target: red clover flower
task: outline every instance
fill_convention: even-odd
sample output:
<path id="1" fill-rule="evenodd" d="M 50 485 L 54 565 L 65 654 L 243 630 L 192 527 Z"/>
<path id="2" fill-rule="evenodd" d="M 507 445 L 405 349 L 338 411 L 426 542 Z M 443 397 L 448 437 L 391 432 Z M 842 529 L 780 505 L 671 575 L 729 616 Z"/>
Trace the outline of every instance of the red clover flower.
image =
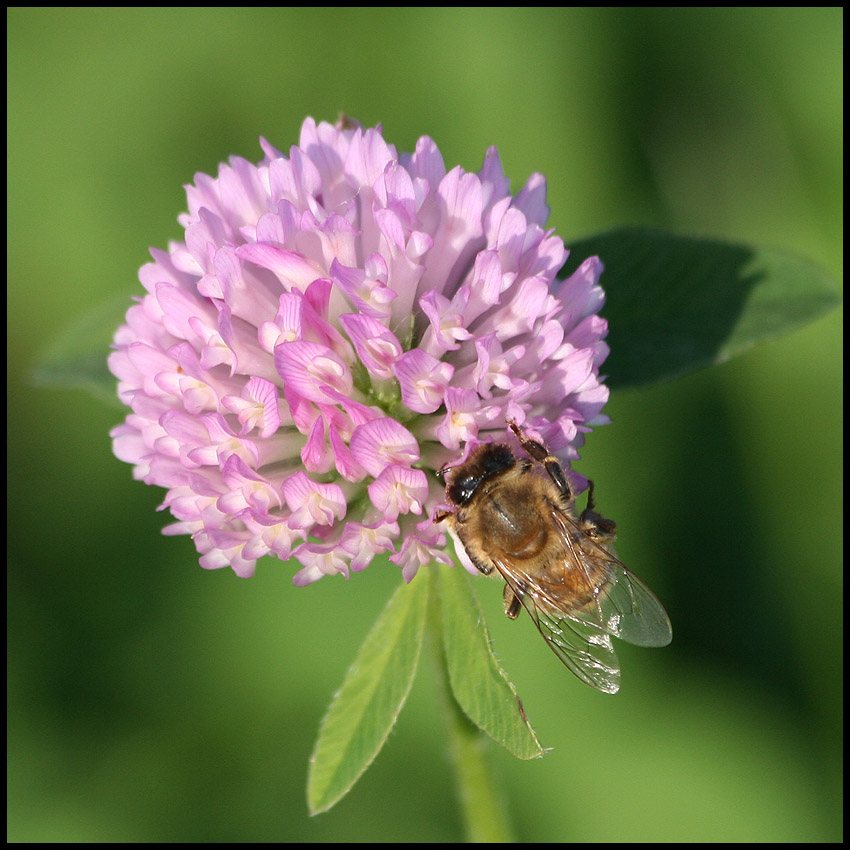
<path id="1" fill-rule="evenodd" d="M 388 552 L 407 581 L 432 561 L 448 562 L 445 536 L 430 518 L 444 499 L 444 486 L 434 473 L 481 442 L 504 438 L 508 419 L 531 428 L 565 463 L 577 458 L 585 431 L 608 420 L 601 412 L 609 394 L 597 374 L 608 353 L 598 258 L 589 258 L 563 283 L 555 279 L 567 256 L 562 241 L 546 229 L 545 180 L 537 173 L 512 197 L 496 148 L 489 148 L 480 172 L 447 171 L 435 142 L 422 136 L 412 154 L 400 156 L 378 128 L 364 130 L 343 119 L 336 126 L 307 119 L 288 157 L 261 138 L 265 158 L 257 165 L 233 156 L 215 178 L 199 173 L 187 191 L 189 212 L 180 217 L 185 239 L 153 254 L 138 276 L 147 293 L 127 313 L 108 361 L 122 401 L 132 411 L 112 433 L 115 455 L 134 466 L 134 478 L 168 489 L 163 505 L 176 519 L 165 534 L 191 534 L 204 568 L 231 567 L 238 576 L 252 576 L 257 560 L 266 555 L 301 562 L 293 582 L 303 586 L 326 575 L 364 570 L 378 553 Z"/>

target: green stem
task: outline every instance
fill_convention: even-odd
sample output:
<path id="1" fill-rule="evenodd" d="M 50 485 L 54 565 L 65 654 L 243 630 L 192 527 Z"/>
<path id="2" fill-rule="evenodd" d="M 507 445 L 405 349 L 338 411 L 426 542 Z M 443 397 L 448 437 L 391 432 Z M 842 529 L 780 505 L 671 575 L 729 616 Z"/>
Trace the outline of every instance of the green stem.
<path id="1" fill-rule="evenodd" d="M 428 618 L 428 640 L 432 650 L 438 695 L 447 730 L 450 761 L 454 770 L 456 786 L 465 830 L 467 843 L 515 843 L 513 832 L 508 821 L 507 808 L 501 801 L 502 796 L 495 784 L 486 751 L 490 745 L 488 739 L 466 716 L 453 696 L 443 650 L 441 609 L 438 592 L 431 594 Z"/>

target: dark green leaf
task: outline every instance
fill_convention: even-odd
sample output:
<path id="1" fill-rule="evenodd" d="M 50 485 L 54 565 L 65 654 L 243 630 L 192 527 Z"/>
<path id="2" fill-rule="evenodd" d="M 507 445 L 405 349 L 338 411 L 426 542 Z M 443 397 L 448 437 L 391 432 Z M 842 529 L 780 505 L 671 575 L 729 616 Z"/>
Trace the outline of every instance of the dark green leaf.
<path id="1" fill-rule="evenodd" d="M 422 570 L 416 580 L 398 588 L 370 631 L 322 723 L 310 766 L 307 791 L 309 811 L 314 814 L 328 810 L 347 793 L 371 763 L 385 742 L 403 706 L 413 681 L 422 645 L 430 579 L 428 570 Z"/>
<path id="2" fill-rule="evenodd" d="M 519 759 L 530 759 L 543 755 L 544 751 L 528 721 L 514 687 L 494 657 L 482 610 L 470 584 L 470 577 L 463 568 L 440 565 L 440 604 L 442 617 L 444 649 L 451 687 L 455 698 L 467 716 L 481 729 Z"/>
<path id="3" fill-rule="evenodd" d="M 835 285 L 821 269 L 804 259 L 772 250 L 714 240 L 680 236 L 647 229 L 626 228 L 572 242 L 562 277 L 571 273 L 588 256 L 598 255 L 606 268 L 601 280 L 607 299 L 603 313 L 609 321 L 611 354 L 603 368 L 611 388 L 626 388 L 654 383 L 722 362 L 762 342 L 791 331 L 825 314 L 840 302 Z"/>

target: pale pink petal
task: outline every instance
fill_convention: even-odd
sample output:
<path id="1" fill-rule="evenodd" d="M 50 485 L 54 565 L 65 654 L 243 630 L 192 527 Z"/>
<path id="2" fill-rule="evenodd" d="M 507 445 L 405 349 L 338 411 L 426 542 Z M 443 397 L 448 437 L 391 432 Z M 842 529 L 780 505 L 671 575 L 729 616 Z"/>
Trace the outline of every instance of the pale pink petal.
<path id="1" fill-rule="evenodd" d="M 398 379 L 403 403 L 410 409 L 418 413 L 432 413 L 440 407 L 443 401 L 443 397 L 454 372 L 454 368 L 451 364 L 441 361 L 420 349 L 415 349 L 400 356 L 393 365 L 392 371 Z"/>
<path id="2" fill-rule="evenodd" d="M 362 424 L 355 429 L 351 439 L 351 453 L 369 475 L 377 477 L 388 464 L 413 465 L 419 458 L 419 448 L 417 440 L 408 430 L 392 418 L 381 418 Z"/>

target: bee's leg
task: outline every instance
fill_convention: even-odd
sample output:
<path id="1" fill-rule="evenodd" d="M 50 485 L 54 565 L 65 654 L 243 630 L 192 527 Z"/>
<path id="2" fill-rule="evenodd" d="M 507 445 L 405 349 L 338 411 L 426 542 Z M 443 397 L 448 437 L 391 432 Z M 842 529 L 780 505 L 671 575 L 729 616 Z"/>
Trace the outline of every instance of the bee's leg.
<path id="1" fill-rule="evenodd" d="M 572 498 L 572 492 L 560 461 L 540 442 L 527 438 L 512 420 L 508 424 L 518 439 L 523 449 L 536 461 L 542 464 L 563 496 L 568 500 Z"/>
<path id="2" fill-rule="evenodd" d="M 505 614 L 511 619 L 516 619 L 521 609 L 521 598 L 507 582 L 504 587 L 503 598 Z"/>
<path id="3" fill-rule="evenodd" d="M 612 542 L 616 536 L 616 523 L 612 520 L 603 517 L 595 510 L 594 484 L 593 480 L 588 480 L 588 486 L 587 505 L 580 518 L 581 527 L 590 537 L 603 542 Z"/>
<path id="4" fill-rule="evenodd" d="M 441 510 L 435 512 L 432 521 L 437 524 L 449 519 L 449 525 L 446 530 L 452 538 L 455 546 L 456 552 L 462 551 L 476 569 L 485 575 L 489 575 L 493 572 L 494 568 L 493 564 L 486 561 L 482 561 L 473 554 L 459 535 L 457 527 L 458 524 L 457 515 L 449 511 Z"/>
<path id="5" fill-rule="evenodd" d="M 588 490 L 587 499 L 586 512 L 595 512 L 595 495 L 594 497 L 595 486 L 594 482 L 588 478 Z"/>

